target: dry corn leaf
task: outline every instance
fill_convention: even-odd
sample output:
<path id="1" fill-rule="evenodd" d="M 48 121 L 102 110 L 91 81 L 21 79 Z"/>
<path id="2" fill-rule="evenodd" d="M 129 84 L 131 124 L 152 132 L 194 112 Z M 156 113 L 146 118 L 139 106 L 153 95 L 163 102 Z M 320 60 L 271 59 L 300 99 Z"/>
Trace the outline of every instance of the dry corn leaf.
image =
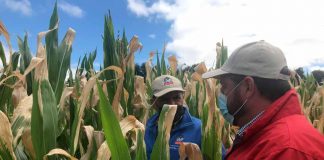
<path id="1" fill-rule="evenodd" d="M 24 73 L 24 77 L 28 74 L 42 62 L 44 61 L 44 58 L 34 57 L 31 59 L 31 61 Z"/>
<path id="2" fill-rule="evenodd" d="M 12 60 L 12 48 L 10 40 L 10 37 L 8 32 L 6 28 L 0 19 L 0 35 L 3 34 L 9 47 L 9 58 L 10 58 L 9 62 L 9 66 L 11 66 Z"/>
<path id="3" fill-rule="evenodd" d="M 201 75 L 206 72 L 207 72 L 207 68 L 204 62 L 202 62 L 197 66 L 196 66 L 194 70 L 196 71 L 194 72 L 196 72 L 200 75 Z"/>
<path id="4" fill-rule="evenodd" d="M 44 155 L 43 160 L 47 160 L 48 158 L 46 157 L 53 155 L 62 155 L 70 159 L 71 160 L 76 160 L 78 159 L 74 157 L 69 154 L 69 153 L 62 149 L 56 148 L 57 149 L 52 149 L 48 154 Z"/>
<path id="5" fill-rule="evenodd" d="M 90 159 L 90 157 L 93 147 L 93 138 L 94 128 L 91 126 L 83 126 L 84 131 L 86 134 L 88 142 L 88 147 L 87 145 L 86 153 L 82 156 L 80 160 L 86 160 Z"/>
<path id="6" fill-rule="evenodd" d="M 120 121 L 120 126 L 124 137 L 126 137 L 126 134 L 130 131 L 136 128 L 138 128 L 144 131 L 145 130 L 145 126 L 132 115 L 129 115 L 127 116 L 123 119 Z"/>
<path id="7" fill-rule="evenodd" d="M 216 106 L 215 98 L 216 83 L 214 79 L 207 79 L 206 82 L 206 90 L 209 101 L 209 109 L 207 121 L 205 132 L 205 134 L 208 133 L 212 126 L 213 125 Z M 218 132 L 217 133 L 220 138 L 221 135 L 221 129 L 217 129 Z M 217 126 L 215 127 L 222 128 L 222 126 L 221 126 Z"/>
<path id="8" fill-rule="evenodd" d="M 74 143 L 73 143 L 75 147 L 77 144 L 81 125 L 81 121 L 85 108 L 86 105 L 89 98 L 89 97 L 91 90 L 96 83 L 96 80 L 97 76 L 92 76 L 86 84 L 82 91 L 81 96 L 80 96 L 78 101 L 81 102 L 80 107 L 80 109 L 78 115 L 79 119 L 77 123 L 76 132 L 77 136 L 75 136 Z"/>
<path id="9" fill-rule="evenodd" d="M 16 159 L 15 155 L 13 151 L 13 137 L 11 129 L 11 125 L 8 118 L 7 117 L 1 110 L 0 112 L 0 122 L 1 126 L 0 131 L 0 140 L 8 150 L 13 158 Z M 2 150 L 6 149 L 4 147 L 3 149 L 1 145 L 0 148 Z"/>
<path id="10" fill-rule="evenodd" d="M 135 87 L 134 85 L 135 91 L 135 95 L 133 100 L 133 104 L 137 109 L 139 108 L 143 108 L 143 107 L 147 109 L 149 109 L 149 107 L 148 103 L 146 99 L 147 99 L 146 90 L 146 86 L 144 82 L 144 77 L 139 76 L 135 76 Z"/>
<path id="11" fill-rule="evenodd" d="M 130 53 L 133 53 L 137 51 L 138 50 L 140 50 L 141 51 L 143 46 L 142 45 L 139 41 L 138 36 L 136 35 L 134 35 L 131 40 L 129 46 Z"/>
<path id="12" fill-rule="evenodd" d="M 10 42 L 10 37 L 8 32 L 5 26 L 4 25 L 0 19 L 0 35 L 3 34 L 7 42 Z"/>
<path id="13" fill-rule="evenodd" d="M 176 74 L 178 62 L 176 57 L 177 56 L 173 55 L 169 57 L 168 58 L 168 59 L 171 70 L 172 75 L 175 75 Z"/>
<path id="14" fill-rule="evenodd" d="M 68 46 L 68 48 L 69 46 L 68 51 L 70 47 L 71 47 L 75 37 L 75 30 L 69 27 L 66 35 L 65 42 Z"/>
<path id="15" fill-rule="evenodd" d="M 167 105 L 169 106 L 169 110 L 165 113 L 165 120 L 164 125 L 163 127 L 165 128 L 166 138 L 168 141 L 170 138 L 170 133 L 172 126 L 173 120 L 177 109 L 177 105 Z"/>
<path id="16" fill-rule="evenodd" d="M 16 108 L 18 104 L 21 100 L 27 96 L 27 91 L 24 86 L 22 81 L 18 81 L 20 82 L 16 84 L 18 85 L 15 85 L 12 93 L 12 100 L 14 108 Z"/>
<path id="17" fill-rule="evenodd" d="M 131 40 L 128 47 L 129 49 L 129 53 L 125 60 L 125 61 L 127 65 L 128 66 L 132 68 L 132 70 L 135 70 L 134 59 L 134 53 L 138 50 L 140 50 L 141 51 L 143 47 L 141 43 L 139 41 L 138 36 L 134 35 Z"/>
<path id="18" fill-rule="evenodd" d="M 80 87 L 82 91 L 83 89 L 86 85 L 87 83 L 87 79 L 85 75 L 81 75 L 80 82 Z"/>
<path id="19" fill-rule="evenodd" d="M 199 73 L 195 72 L 191 75 L 191 78 L 192 80 L 200 82 L 202 85 L 203 81 L 202 77 Z"/>
<path id="20" fill-rule="evenodd" d="M 200 87 L 199 90 L 198 104 L 197 108 L 198 106 L 198 113 L 200 117 L 202 116 L 202 112 L 204 103 L 204 93 L 205 91 L 203 89 L 203 85 L 198 86 Z"/>
<path id="21" fill-rule="evenodd" d="M 191 82 L 187 79 L 186 81 L 187 81 L 185 88 L 184 86 L 185 92 L 184 100 L 185 100 L 190 96 L 192 88 L 192 86 Z"/>
<path id="22" fill-rule="evenodd" d="M 190 82 L 192 87 L 191 88 L 191 96 L 196 96 L 196 89 L 197 91 L 196 86 L 198 82 L 199 81 L 195 81 L 191 79 L 191 81 Z"/>
<path id="23" fill-rule="evenodd" d="M 123 74 L 122 69 L 121 71 L 120 67 L 112 66 L 110 66 L 106 68 L 102 70 L 102 71 L 91 77 L 85 85 L 85 86 L 82 90 L 81 96 L 80 96 L 78 100 L 80 103 L 80 107 L 78 115 L 79 119 L 77 123 L 76 131 L 76 135 L 73 141 L 73 146 L 76 146 L 78 142 L 78 139 L 81 125 L 81 121 L 85 108 L 86 105 L 89 99 L 89 95 L 90 95 L 92 89 L 96 83 L 96 79 L 105 71 L 108 70 L 113 70 L 117 72 L 117 78 L 119 78 L 124 75 Z"/>
<path id="24" fill-rule="evenodd" d="M 107 144 L 106 140 L 104 143 L 102 143 L 97 153 L 97 160 L 110 160 L 111 156 L 111 153 L 108 145 Z"/>
<path id="25" fill-rule="evenodd" d="M 90 101 L 90 105 L 89 106 L 93 108 L 98 105 L 99 101 L 99 94 L 98 89 L 96 84 L 93 89 L 93 93 Z"/>
<path id="26" fill-rule="evenodd" d="M 118 120 L 122 119 L 121 118 L 120 112 L 119 112 L 120 110 L 119 109 L 121 96 L 123 89 L 124 76 L 122 76 L 118 81 L 117 87 L 114 97 L 112 104 L 113 109 L 116 115 Z"/>
<path id="27" fill-rule="evenodd" d="M 155 54 L 154 50 L 153 52 L 152 50 L 149 55 L 150 55 L 149 59 L 147 60 L 145 64 L 146 76 L 146 82 L 151 83 L 151 77 L 152 65 L 152 61 Z"/>
<path id="28" fill-rule="evenodd" d="M 5 81 L 13 77 L 16 77 L 16 75 L 14 74 L 10 75 L 9 76 L 5 78 L 0 81 L 0 87 L 3 83 L 4 84 Z"/>
<path id="29" fill-rule="evenodd" d="M 102 84 L 103 91 L 106 97 L 108 97 L 108 95 L 107 84 L 105 83 Z"/>
<path id="30" fill-rule="evenodd" d="M 16 108 L 14 110 L 12 120 L 13 118 L 13 122 L 15 122 L 18 117 L 20 116 L 24 117 L 24 121 L 29 122 L 30 122 L 31 118 L 31 114 L 32 110 L 33 99 L 32 95 L 31 95 L 24 97 L 18 104 Z"/>
<path id="31" fill-rule="evenodd" d="M 27 96 L 20 101 L 17 106 L 14 110 L 12 120 L 12 122 L 16 122 L 17 118 L 19 117 L 23 117 L 25 125 L 26 124 L 30 124 L 31 120 L 32 107 L 33 103 L 33 99 L 32 95 L 28 96 Z M 22 127 L 20 128 L 19 128 L 14 138 L 13 142 L 14 146 L 15 146 L 22 135 L 25 128 L 26 127 Z"/>
<path id="32" fill-rule="evenodd" d="M 56 25 L 53 29 L 46 31 L 38 33 L 37 40 L 37 51 L 36 56 L 39 58 L 43 59 L 35 68 L 35 79 L 36 81 L 45 80 L 43 79 L 47 80 L 48 78 L 48 72 L 46 56 L 46 51 L 44 46 L 43 45 L 41 40 L 45 35 L 54 30 L 57 29 L 58 25 L 57 23 Z M 40 109 L 42 113 L 42 108 L 40 105 L 41 109 Z M 41 104 L 43 103 L 38 103 Z M 41 99 L 40 97 L 39 99 Z"/>
<path id="33" fill-rule="evenodd" d="M 35 159 L 36 156 L 35 151 L 33 147 L 31 136 L 31 132 L 30 128 L 25 128 L 22 134 L 22 143 L 24 147 L 32 158 L 33 159 Z"/>
<path id="34" fill-rule="evenodd" d="M 138 129 L 143 131 L 144 133 L 145 127 L 145 126 L 132 115 L 128 115 L 128 116 L 124 118 L 124 119 L 120 121 L 120 126 L 124 137 L 125 137 L 128 135 L 126 134 L 132 132 L 131 137 L 133 144 L 131 147 L 131 150 L 135 150 L 136 149 L 137 141 L 137 137 Z"/>
<path id="35" fill-rule="evenodd" d="M 104 132 L 102 131 L 94 131 L 93 133 L 94 139 L 96 143 L 97 148 L 99 148 L 101 145 L 105 140 Z"/>
<path id="36" fill-rule="evenodd" d="M 182 142 L 184 143 L 180 143 L 179 150 L 180 160 L 186 160 L 184 159 L 188 158 L 188 160 L 203 160 L 201 151 L 200 150 L 198 145 L 194 143 L 190 143 Z"/>
<path id="37" fill-rule="evenodd" d="M 65 89 L 63 90 L 61 98 L 59 103 L 60 107 L 60 108 L 63 112 L 64 108 L 66 99 L 71 95 L 72 95 L 73 91 L 74 91 L 74 87 L 65 87 L 67 88 L 63 88 Z"/>
<path id="38" fill-rule="evenodd" d="M 129 95 L 128 91 L 124 88 L 123 87 L 124 99 L 127 104 L 129 97 Z"/>
<path id="39" fill-rule="evenodd" d="M 97 76 L 104 72 L 104 71 L 108 70 L 112 70 L 116 72 L 117 74 L 117 79 L 119 79 L 117 86 L 117 87 L 113 102 L 112 103 L 113 109 L 115 113 L 119 120 L 120 118 L 119 111 L 120 111 L 119 107 L 119 103 L 121 95 L 121 93 L 123 89 L 124 72 L 123 71 L 120 67 L 114 66 L 110 66 L 106 68 L 97 74 Z"/>

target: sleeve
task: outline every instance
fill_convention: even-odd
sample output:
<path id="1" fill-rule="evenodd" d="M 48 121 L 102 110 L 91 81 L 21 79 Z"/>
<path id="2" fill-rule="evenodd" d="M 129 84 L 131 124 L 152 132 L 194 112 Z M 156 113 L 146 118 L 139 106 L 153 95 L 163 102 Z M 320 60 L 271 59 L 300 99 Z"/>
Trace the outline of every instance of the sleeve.
<path id="1" fill-rule="evenodd" d="M 306 154 L 302 152 L 292 148 L 288 148 L 274 152 L 270 154 L 263 158 L 266 160 L 274 160 L 272 159 L 281 160 L 293 159 L 296 160 L 307 160 L 314 159 L 311 156 L 311 155 Z"/>
<path id="2" fill-rule="evenodd" d="M 222 142 L 222 160 L 224 160 L 226 155 L 226 149 L 223 144 Z"/>
<path id="3" fill-rule="evenodd" d="M 150 134 L 148 133 L 149 131 L 148 130 L 150 129 L 146 128 L 145 130 L 144 139 L 146 147 L 146 150 L 147 160 L 150 160 L 150 156 L 152 151 L 152 147 L 153 147 L 151 142 L 150 141 Z"/>

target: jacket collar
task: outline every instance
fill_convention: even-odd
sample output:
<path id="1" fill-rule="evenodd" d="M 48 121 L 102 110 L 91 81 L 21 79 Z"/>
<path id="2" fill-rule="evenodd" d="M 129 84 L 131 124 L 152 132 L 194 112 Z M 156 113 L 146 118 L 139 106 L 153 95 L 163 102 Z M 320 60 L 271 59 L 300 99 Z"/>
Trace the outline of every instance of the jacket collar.
<path id="1" fill-rule="evenodd" d="M 174 127 L 173 127 L 172 131 L 175 131 L 183 128 L 194 124 L 190 114 L 187 107 L 185 107 L 185 111 L 183 116 L 181 122 L 179 123 Z M 156 127 L 158 123 L 157 122 L 159 118 L 159 114 L 157 113 L 155 114 L 148 120 L 147 124 L 148 128 Z"/>
<path id="2" fill-rule="evenodd" d="M 243 141 L 254 135 L 256 133 L 265 127 L 274 122 L 285 117 L 298 114 L 298 115 L 302 115 L 301 108 L 297 94 L 295 90 L 296 89 L 292 89 L 288 91 L 284 94 L 284 95 L 272 103 L 265 111 L 258 121 L 257 121 L 252 125 L 248 128 L 246 130 L 243 137 Z"/>
<path id="3" fill-rule="evenodd" d="M 257 121 L 256 121 L 241 134 L 243 135 L 237 135 L 234 140 L 233 145 L 228 151 L 226 155 L 227 158 L 234 149 L 240 144 L 245 141 L 249 139 L 258 132 L 267 126 L 276 121 L 285 117 L 287 117 L 293 115 L 302 115 L 301 108 L 297 94 L 295 90 L 296 89 L 292 89 L 288 91 L 282 96 L 271 104 L 262 114 Z"/>

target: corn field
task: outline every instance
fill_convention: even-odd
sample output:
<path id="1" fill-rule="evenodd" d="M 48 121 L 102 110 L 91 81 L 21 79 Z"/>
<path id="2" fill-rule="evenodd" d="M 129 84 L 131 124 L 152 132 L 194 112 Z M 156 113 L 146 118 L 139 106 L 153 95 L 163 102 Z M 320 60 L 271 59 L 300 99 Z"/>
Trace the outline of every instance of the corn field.
<path id="1" fill-rule="evenodd" d="M 144 138 L 144 132 L 147 119 L 155 113 L 149 101 L 152 96 L 151 82 L 154 78 L 166 74 L 172 75 L 180 79 L 185 89 L 185 103 L 189 106 L 189 110 L 192 115 L 202 120 L 202 145 L 200 149 L 196 144 L 184 143 L 179 145 L 180 158 L 215 160 L 220 159 L 222 154 L 221 148 L 222 142 L 226 148 L 230 147 L 237 128 L 226 122 L 221 115 L 217 107 L 217 96 L 220 91 L 220 86 L 216 79 L 203 80 L 201 75 L 208 70 L 203 62 L 187 70 L 179 69 L 177 60 L 175 56 L 165 57 L 165 46 L 160 54 L 153 52 L 149 53 L 149 58 L 145 64 L 146 77 L 135 76 L 135 60 L 134 55 L 143 47 L 138 37 L 134 35 L 129 42 L 124 31 L 121 38 L 115 38 L 112 18 L 110 14 L 104 17 L 103 46 L 103 63 L 98 71 L 93 67 L 98 50 L 88 53 L 79 59 L 76 71 L 73 73 L 71 67 L 71 57 L 74 38 L 77 33 L 70 27 L 63 38 L 59 43 L 58 30 L 58 23 L 59 19 L 56 4 L 49 22 L 49 29 L 39 33 L 37 37 L 37 50 L 35 54 L 31 53 L 28 43 L 28 36 L 17 37 L 19 51 L 12 53 L 11 38 L 4 23 L 0 21 L 0 35 L 5 37 L 5 42 L 0 42 L 0 57 L 3 65 L 0 69 L 0 122 L 2 126 L 0 130 L 0 156 L 2 160 L 47 159 L 79 159 L 83 160 L 94 159 L 106 160 L 113 159 L 126 160 L 130 159 L 143 160 L 147 159 Z M 312 75 L 306 75 L 306 79 L 300 79 L 297 74 L 291 77 L 291 85 L 298 91 L 303 111 L 315 128 L 324 134 L 324 86 L 319 86 Z M 173 117 L 176 110 L 172 105 L 164 105 L 159 122 L 159 135 L 155 144 L 151 155 L 152 159 L 168 159 L 168 140 Z M 227 60 L 227 47 L 222 43 L 217 43 L 215 54 L 216 65 L 212 69 L 218 68 Z M 6 58 L 4 51 L 4 44 L 9 48 L 9 59 Z"/>

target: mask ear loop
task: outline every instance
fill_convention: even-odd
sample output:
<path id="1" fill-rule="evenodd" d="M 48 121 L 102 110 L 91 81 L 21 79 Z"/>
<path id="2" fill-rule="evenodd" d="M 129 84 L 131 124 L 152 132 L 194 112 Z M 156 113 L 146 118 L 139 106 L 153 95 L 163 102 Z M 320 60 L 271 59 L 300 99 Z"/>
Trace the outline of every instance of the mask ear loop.
<path id="1" fill-rule="evenodd" d="M 245 101 L 241 106 L 233 115 L 233 117 L 238 113 L 240 112 L 243 107 L 243 105 L 244 107 L 248 99 L 245 100 Z"/>
<path id="2" fill-rule="evenodd" d="M 148 108 L 146 109 L 151 109 L 153 105 L 154 105 L 158 98 L 159 97 L 156 97 L 152 104 L 149 104 L 148 102 Z"/>

